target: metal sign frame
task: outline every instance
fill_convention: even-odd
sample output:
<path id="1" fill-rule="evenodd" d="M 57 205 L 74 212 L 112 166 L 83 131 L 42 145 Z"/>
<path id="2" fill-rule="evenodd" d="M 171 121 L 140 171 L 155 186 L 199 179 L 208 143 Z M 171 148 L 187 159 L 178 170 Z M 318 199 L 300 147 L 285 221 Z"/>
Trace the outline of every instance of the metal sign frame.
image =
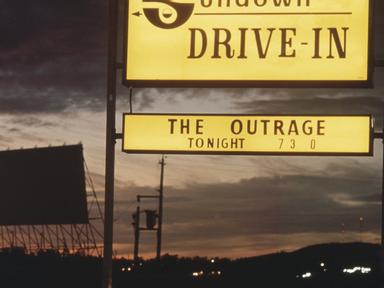
<path id="1" fill-rule="evenodd" d="M 345 87 L 352 88 L 372 88 L 373 86 L 374 51 L 373 38 L 373 25 L 374 21 L 373 16 L 373 0 L 369 0 L 369 13 L 368 66 L 368 71 L 367 80 L 363 81 L 158 81 L 154 80 L 136 81 L 129 81 L 125 79 L 126 72 L 127 58 L 126 53 L 127 49 L 128 13 L 128 0 L 124 0 L 125 4 L 124 31 L 123 52 L 124 64 L 117 59 L 118 41 L 119 15 L 118 11 L 119 7 L 119 0 L 108 0 L 108 56 L 106 102 L 107 102 L 106 120 L 105 175 L 104 230 L 104 235 L 102 283 L 102 288 L 112 288 L 113 240 L 114 220 L 113 216 L 114 206 L 115 158 L 115 145 L 117 140 L 122 138 L 122 134 L 116 132 L 115 122 L 116 118 L 116 76 L 118 70 L 122 69 L 122 84 L 129 87 L 237 87 L 269 87 L 276 88 L 280 87 L 329 88 Z M 384 248 L 384 183 L 383 181 L 382 190 L 381 244 Z M 371 135 L 372 138 L 383 140 L 384 131 L 374 133 L 372 128 Z M 371 155 L 360 155 L 363 156 L 373 156 L 373 140 L 371 139 Z M 347 156 L 345 155 L 336 154 L 336 156 Z"/>
<path id="2" fill-rule="evenodd" d="M 129 0 L 124 0 L 124 24 L 123 47 L 122 84 L 127 87 L 136 87 L 140 88 L 151 87 L 165 88 L 168 87 L 213 88 L 229 87 L 236 88 L 321 88 L 373 88 L 374 54 L 374 21 L 373 0 L 368 0 L 369 7 L 368 32 L 368 42 L 367 73 L 367 80 L 175 80 L 158 80 L 154 79 L 138 80 L 130 80 L 126 79 L 127 66 L 129 65 L 128 52 L 128 22 Z"/>
<path id="3" fill-rule="evenodd" d="M 142 150 L 138 149 L 132 150 L 125 150 L 124 146 L 125 136 L 122 137 L 122 145 L 121 151 L 126 153 L 135 154 L 171 154 L 194 155 L 251 155 L 278 156 L 366 156 L 373 156 L 373 144 L 374 136 L 373 117 L 369 114 L 313 114 L 309 115 L 299 114 L 222 114 L 192 113 L 188 114 L 178 113 L 137 113 L 133 114 L 129 113 L 123 113 L 122 122 L 122 130 L 124 135 L 125 127 L 125 115 L 160 116 L 234 116 L 234 117 L 238 116 L 277 117 L 303 117 L 307 116 L 310 117 L 369 117 L 371 125 L 369 132 L 369 151 L 366 153 L 338 152 L 236 152 L 214 151 L 190 151 L 168 150 Z"/>

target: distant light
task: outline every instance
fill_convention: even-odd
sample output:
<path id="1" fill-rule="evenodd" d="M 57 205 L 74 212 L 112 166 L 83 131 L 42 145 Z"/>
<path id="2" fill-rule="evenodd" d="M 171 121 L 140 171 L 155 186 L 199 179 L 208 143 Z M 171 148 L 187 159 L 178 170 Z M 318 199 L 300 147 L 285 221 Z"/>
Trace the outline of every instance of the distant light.
<path id="1" fill-rule="evenodd" d="M 204 274 L 205 273 L 201 270 L 200 272 L 199 270 L 199 274 L 200 276 Z"/>
<path id="2" fill-rule="evenodd" d="M 343 269 L 344 274 L 345 273 L 352 274 L 356 272 L 361 272 L 362 274 L 366 274 L 370 272 L 371 272 L 371 268 L 369 267 L 362 267 L 356 266 L 358 267 L 351 268 L 347 268 Z"/>
<path id="3" fill-rule="evenodd" d="M 326 272 L 327 270 L 328 269 L 323 269 L 323 272 Z"/>
<path id="4" fill-rule="evenodd" d="M 131 272 L 132 270 L 132 268 L 130 267 L 125 267 L 121 268 L 121 271 L 124 272 Z"/>
<path id="5" fill-rule="evenodd" d="M 211 263 L 215 263 L 215 259 L 212 258 L 210 261 Z"/>
<path id="6" fill-rule="evenodd" d="M 194 272 L 192 273 L 193 277 L 198 277 L 199 275 L 199 273 L 198 272 Z"/>
<path id="7" fill-rule="evenodd" d="M 367 267 L 369 268 L 362 267 L 362 270 L 361 271 L 363 274 L 371 272 L 371 268 Z"/>
<path id="8" fill-rule="evenodd" d="M 302 274 L 302 278 L 309 278 L 313 275 L 309 272 L 308 272 L 304 274 Z"/>
<path id="9" fill-rule="evenodd" d="M 321 264 L 320 262 L 320 266 L 323 267 L 326 265 L 322 262 Z"/>
<path id="10" fill-rule="evenodd" d="M 143 263 L 141 262 L 138 264 L 141 266 L 143 266 Z"/>
<path id="11" fill-rule="evenodd" d="M 221 275 L 222 272 L 221 271 L 217 271 L 217 274 L 220 275 Z"/>

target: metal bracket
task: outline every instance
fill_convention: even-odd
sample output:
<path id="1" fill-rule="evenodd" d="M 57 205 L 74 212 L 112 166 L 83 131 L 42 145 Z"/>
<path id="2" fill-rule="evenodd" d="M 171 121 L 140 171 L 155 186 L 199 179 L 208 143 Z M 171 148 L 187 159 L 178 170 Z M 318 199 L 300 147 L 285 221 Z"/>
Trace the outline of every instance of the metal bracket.
<path id="1" fill-rule="evenodd" d="M 114 137 L 115 141 L 117 139 L 123 139 L 123 133 L 115 133 Z"/>
<path id="2" fill-rule="evenodd" d="M 374 139 L 384 139 L 384 132 L 374 132 L 373 137 L 374 135 Z"/>

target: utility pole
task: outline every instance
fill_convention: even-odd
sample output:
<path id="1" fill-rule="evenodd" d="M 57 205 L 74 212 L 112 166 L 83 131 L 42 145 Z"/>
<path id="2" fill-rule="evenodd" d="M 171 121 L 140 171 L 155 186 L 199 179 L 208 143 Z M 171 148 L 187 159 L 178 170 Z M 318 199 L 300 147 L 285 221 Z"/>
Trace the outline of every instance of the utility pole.
<path id="1" fill-rule="evenodd" d="M 105 185 L 104 227 L 104 238 L 103 261 L 103 288 L 112 288 L 112 278 L 113 252 L 112 248 L 113 242 L 114 192 L 115 148 L 115 143 L 116 137 L 115 124 L 116 102 L 116 73 L 117 65 L 116 61 L 117 55 L 117 41 L 118 19 L 118 0 L 108 0 L 108 55 L 107 78 L 107 84 L 106 103 L 107 107 L 106 112 L 106 140 Z"/>
<path id="2" fill-rule="evenodd" d="M 157 260 L 160 260 L 161 254 L 162 227 L 163 215 L 163 208 L 164 174 L 165 158 L 163 154 L 159 164 L 161 165 L 160 180 L 160 188 L 158 189 L 159 195 L 137 195 L 137 200 L 140 204 L 141 199 L 158 199 L 158 209 L 156 214 L 156 210 L 142 210 L 138 205 L 136 211 L 136 212 L 132 214 L 133 218 L 134 236 L 135 236 L 134 243 L 134 261 L 137 265 L 139 258 L 139 253 L 140 231 L 156 231 L 157 235 L 157 243 L 156 256 Z M 140 213 L 146 213 L 146 227 L 140 227 Z M 157 219 L 157 228 L 156 225 L 156 217 Z"/>
<path id="3" fill-rule="evenodd" d="M 134 261 L 135 265 L 138 264 L 139 260 L 139 254 L 140 228 L 140 206 L 137 206 L 136 213 L 133 214 L 134 221 L 133 226 L 134 224 L 134 230 L 135 235 L 134 244 Z"/>
<path id="4" fill-rule="evenodd" d="M 162 236 L 162 232 L 163 212 L 163 194 L 164 174 L 164 165 L 165 167 L 164 155 L 162 155 L 162 159 L 159 163 L 161 166 L 160 182 L 159 195 L 158 220 L 157 239 L 157 251 L 156 256 L 157 254 L 157 260 L 160 260 L 161 254 Z"/>

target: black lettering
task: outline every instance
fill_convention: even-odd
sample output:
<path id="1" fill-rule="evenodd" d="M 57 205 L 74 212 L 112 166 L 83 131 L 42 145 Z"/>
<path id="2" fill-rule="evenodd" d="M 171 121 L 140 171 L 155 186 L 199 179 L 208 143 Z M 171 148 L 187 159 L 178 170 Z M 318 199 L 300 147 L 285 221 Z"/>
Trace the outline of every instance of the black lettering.
<path id="1" fill-rule="evenodd" d="M 180 122 L 181 120 L 180 127 L 180 133 L 183 134 L 186 129 L 186 133 L 189 134 L 190 132 L 190 120 L 188 119 L 181 119 Z"/>
<path id="2" fill-rule="evenodd" d="M 203 7 L 207 7 L 206 8 L 211 6 L 212 4 L 212 0 L 201 0 L 200 3 L 201 1 L 201 6 Z"/>
<path id="3" fill-rule="evenodd" d="M 202 124 L 204 120 L 202 119 L 197 119 L 196 122 L 196 134 L 203 134 L 202 130 L 203 126 Z"/>
<path id="4" fill-rule="evenodd" d="M 221 144 L 222 148 L 228 148 L 229 145 L 228 140 L 227 138 L 223 138 L 221 141 Z"/>
<path id="5" fill-rule="evenodd" d="M 277 7 L 281 6 L 282 1 L 283 2 L 285 6 L 290 6 L 291 2 L 291 0 L 273 0 L 275 6 Z"/>
<path id="6" fill-rule="evenodd" d="M 303 122 L 303 133 L 306 135 L 311 135 L 313 132 L 312 122 L 311 120 L 307 120 Z"/>
<path id="7" fill-rule="evenodd" d="M 212 58 L 218 59 L 221 58 L 220 53 L 220 46 L 224 46 L 226 53 L 226 57 L 229 58 L 233 58 L 234 54 L 234 50 L 232 50 L 230 45 L 229 43 L 231 39 L 231 33 L 228 29 L 220 28 L 214 28 L 214 52 Z M 224 40 L 221 40 L 220 37 L 221 32 L 225 32 L 225 36 Z"/>
<path id="8" fill-rule="evenodd" d="M 193 142 L 194 138 L 188 138 L 189 144 L 189 148 L 193 148 Z"/>
<path id="9" fill-rule="evenodd" d="M 322 124 L 325 124 L 325 120 L 318 120 L 317 125 L 317 135 L 325 135 L 323 130 L 325 129 L 325 126 L 322 126 Z"/>
<path id="10" fill-rule="evenodd" d="M 170 133 L 173 134 L 174 134 L 174 127 L 175 129 L 174 125 L 177 120 L 178 119 L 168 119 L 168 122 L 170 122 Z"/>
<path id="11" fill-rule="evenodd" d="M 204 30 L 197 28 L 190 28 L 191 34 L 190 49 L 190 53 L 188 57 L 193 59 L 200 58 L 205 54 L 207 47 L 207 36 Z M 199 53 L 197 55 L 196 48 L 196 32 L 200 32 L 199 33 L 201 37 L 201 45 Z"/>
<path id="12" fill-rule="evenodd" d="M 238 139 L 236 138 L 231 138 L 231 148 L 237 148 L 238 144 Z"/>
<path id="13" fill-rule="evenodd" d="M 257 130 L 257 120 L 251 121 L 252 120 L 247 120 L 247 133 L 251 135 L 252 135 L 256 134 Z M 253 121 L 253 126 L 252 124 Z"/>
<path id="14" fill-rule="evenodd" d="M 291 53 L 292 54 L 287 54 L 287 48 L 292 48 L 292 37 L 288 37 L 287 34 L 287 32 L 293 32 L 293 36 L 296 36 L 296 29 L 294 28 L 281 28 L 279 29 L 281 32 L 281 55 L 280 53 L 279 57 L 295 57 L 296 55 L 296 51 L 294 48 Z"/>
<path id="15" fill-rule="evenodd" d="M 239 28 L 240 32 L 240 53 L 238 57 L 240 59 L 246 59 L 247 57 L 245 53 L 246 34 L 246 33 L 248 29 L 246 28 Z"/>
<path id="16" fill-rule="evenodd" d="M 320 55 L 320 33 L 322 29 L 323 28 L 313 28 L 314 34 L 315 32 L 314 47 L 314 54 L 312 58 L 314 59 L 318 59 L 323 58 Z"/>
<path id="17" fill-rule="evenodd" d="M 233 149 L 243 148 L 243 141 L 246 139 L 244 138 L 231 138 L 231 142 L 230 146 L 232 150 Z"/>
<path id="18" fill-rule="evenodd" d="M 279 120 L 275 120 L 274 123 L 275 121 L 274 126 L 274 135 L 278 135 L 278 131 L 280 134 L 280 135 L 284 135 L 284 132 L 282 128 L 283 128 L 283 121 Z"/>
<path id="19" fill-rule="evenodd" d="M 238 7 L 248 7 L 249 3 L 249 0 L 236 0 L 236 2 L 235 2 Z M 240 2 L 243 1 L 245 2 Z"/>
<path id="20" fill-rule="evenodd" d="M 307 7 L 310 6 L 310 0 L 305 0 L 305 4 Z M 302 6 L 301 0 L 298 0 L 298 6 Z"/>
<path id="21" fill-rule="evenodd" d="M 214 138 L 208 138 L 207 143 L 207 148 L 214 148 Z"/>
<path id="22" fill-rule="evenodd" d="M 347 34 L 346 36 L 347 31 L 349 28 L 344 27 L 340 29 L 342 29 L 344 33 L 343 46 L 342 46 L 340 38 L 338 32 L 337 28 L 328 28 L 330 37 L 329 40 L 329 56 L 328 54 L 327 58 L 334 58 L 333 54 L 332 53 L 332 42 L 334 42 L 336 47 L 339 58 L 346 58 L 346 42 Z"/>
<path id="23" fill-rule="evenodd" d="M 197 138 L 195 142 L 196 142 L 196 147 L 198 148 L 202 148 L 204 145 L 204 140 L 201 138 Z"/>
<path id="24" fill-rule="evenodd" d="M 295 120 L 292 120 L 289 127 L 288 134 L 289 135 L 293 134 L 293 133 L 297 135 L 298 135 L 298 129 L 297 124 Z"/>
<path id="25" fill-rule="evenodd" d="M 271 121 L 269 120 L 261 120 L 259 121 L 263 123 L 263 134 L 266 135 L 267 135 L 268 125 L 268 123 Z"/>
<path id="26" fill-rule="evenodd" d="M 268 0 L 254 0 L 255 5 L 261 7 L 266 5 L 267 1 Z"/>
<path id="27" fill-rule="evenodd" d="M 263 59 L 266 58 L 267 52 L 268 54 L 269 47 L 271 40 L 272 35 L 275 29 L 276 28 L 267 28 L 267 29 L 269 32 L 269 37 L 264 51 L 261 39 L 260 32 L 261 28 L 253 28 L 255 29 L 251 29 L 254 31 L 257 48 L 259 58 Z"/>
<path id="28" fill-rule="evenodd" d="M 218 0 L 218 6 L 221 7 L 225 5 L 222 5 L 222 1 L 224 0 Z M 226 4 L 227 7 L 230 7 L 230 0 L 225 0 L 227 1 Z"/>
<path id="29" fill-rule="evenodd" d="M 241 133 L 243 128 L 242 126 L 242 122 L 239 120 L 233 120 L 231 124 L 231 132 L 236 135 L 237 135 Z"/>

